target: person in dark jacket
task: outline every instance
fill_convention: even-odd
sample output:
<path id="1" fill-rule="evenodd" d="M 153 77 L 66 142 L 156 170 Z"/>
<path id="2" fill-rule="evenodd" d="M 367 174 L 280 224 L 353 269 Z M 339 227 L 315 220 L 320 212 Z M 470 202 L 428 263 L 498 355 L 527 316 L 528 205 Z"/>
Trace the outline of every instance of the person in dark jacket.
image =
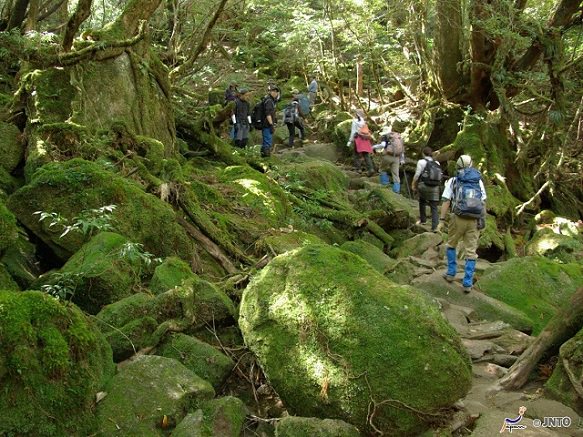
<path id="1" fill-rule="evenodd" d="M 422 152 L 423 158 L 418 161 L 412 183 L 412 188 L 414 192 L 419 191 L 419 197 L 420 224 L 426 224 L 426 206 L 429 205 L 431 212 L 431 230 L 434 231 L 437 229 L 439 222 L 439 217 L 438 206 L 440 198 L 440 186 L 425 184 L 423 175 L 429 161 L 434 162 L 439 165 L 438 161 L 434 161 L 432 156 L 433 150 L 429 147 L 425 147 Z"/>
<path id="2" fill-rule="evenodd" d="M 251 118 L 250 113 L 250 105 L 248 101 L 248 91 L 246 88 L 242 88 L 239 92 L 235 100 L 235 107 L 231 117 L 235 130 L 236 135 L 234 139 L 234 145 L 240 148 L 244 148 L 246 147 L 249 135 Z"/>
<path id="3" fill-rule="evenodd" d="M 268 89 L 268 94 L 264 101 L 264 110 L 265 116 L 262 131 L 262 136 L 261 157 L 269 157 L 271 153 L 273 141 L 273 134 L 275 131 L 275 125 L 277 121 L 276 114 L 276 103 L 279 99 L 280 89 L 274 85 L 270 85 Z"/>

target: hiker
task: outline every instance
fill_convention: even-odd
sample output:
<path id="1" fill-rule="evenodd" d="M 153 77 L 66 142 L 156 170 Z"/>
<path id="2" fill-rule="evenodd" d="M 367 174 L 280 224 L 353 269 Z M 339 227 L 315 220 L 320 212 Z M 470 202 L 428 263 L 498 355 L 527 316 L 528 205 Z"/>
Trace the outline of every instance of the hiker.
<path id="1" fill-rule="evenodd" d="M 308 87 L 308 94 L 309 98 L 310 106 L 314 106 L 316 99 L 318 91 L 318 83 L 315 76 L 311 76 L 311 81 Z"/>
<path id="2" fill-rule="evenodd" d="M 448 212 L 451 208 L 448 232 L 448 240 L 446 245 L 447 271 L 443 276 L 449 282 L 454 281 L 457 270 L 456 248 L 459 241 L 463 241 L 465 249 L 465 272 L 462 284 L 464 292 L 468 293 L 472 290 L 473 280 L 477 257 L 477 249 L 480 231 L 485 225 L 486 193 L 480 172 L 472 166 L 472 158 L 468 155 L 461 155 L 456 162 L 457 175 L 447 180 L 442 196 L 443 203 L 441 208 L 440 221 L 437 230 L 441 232 Z"/>
<path id="3" fill-rule="evenodd" d="M 235 107 L 231 117 L 235 132 L 234 145 L 239 148 L 245 148 L 247 144 L 249 135 L 251 119 L 250 114 L 250 105 L 248 101 L 248 90 L 245 88 L 241 88 L 235 100 Z"/>
<path id="4" fill-rule="evenodd" d="M 431 212 L 431 230 L 435 232 L 439 223 L 438 206 L 440 194 L 440 184 L 442 176 L 442 171 L 439 162 L 435 161 L 432 156 L 433 150 L 429 147 L 424 147 L 422 151 L 423 158 L 418 161 L 412 183 L 412 188 L 414 192 L 419 192 L 419 204 L 420 218 L 419 223 L 423 225 L 426 224 L 426 206 L 429 205 Z"/>
<path id="5" fill-rule="evenodd" d="M 374 172 L 374 168 L 370 154 L 372 153 L 372 136 L 365 119 L 364 111 L 358 108 L 355 112 L 355 117 L 352 122 L 350 137 L 347 143 L 347 147 L 351 147 L 354 142 L 354 150 L 355 154 L 354 159 L 354 165 L 355 171 L 360 172 L 362 169 L 363 162 L 366 166 L 367 172 L 367 176 L 372 176 Z"/>
<path id="6" fill-rule="evenodd" d="M 305 134 L 303 121 L 300 109 L 300 106 L 298 98 L 299 92 L 296 88 L 292 92 L 292 101 L 288 104 L 284 110 L 284 115 L 283 120 L 287 127 L 289 132 L 289 141 L 288 143 L 290 147 L 294 147 L 295 132 L 297 126 L 300 132 L 299 138 L 302 142 Z"/>
<path id="7" fill-rule="evenodd" d="M 228 104 L 230 101 L 234 101 L 236 99 L 237 93 L 237 85 L 235 82 L 231 82 L 225 91 L 224 96 L 224 105 Z"/>
<path id="8" fill-rule="evenodd" d="M 263 118 L 261 155 L 263 157 L 269 157 L 271 153 L 273 141 L 273 134 L 275 131 L 275 127 L 277 119 L 276 116 L 276 103 L 279 99 L 280 89 L 275 85 L 270 85 L 268 88 L 268 93 L 262 101 L 264 114 Z"/>
<path id="9" fill-rule="evenodd" d="M 400 187 L 399 166 L 401 162 L 404 162 L 404 144 L 400 134 L 396 132 L 392 132 L 390 126 L 384 126 L 380 133 L 381 139 L 380 143 L 374 146 L 375 151 L 382 153 L 381 160 L 381 171 L 386 172 L 390 169 L 392 184 L 393 182 L 392 188 L 395 193 L 400 193 Z"/>

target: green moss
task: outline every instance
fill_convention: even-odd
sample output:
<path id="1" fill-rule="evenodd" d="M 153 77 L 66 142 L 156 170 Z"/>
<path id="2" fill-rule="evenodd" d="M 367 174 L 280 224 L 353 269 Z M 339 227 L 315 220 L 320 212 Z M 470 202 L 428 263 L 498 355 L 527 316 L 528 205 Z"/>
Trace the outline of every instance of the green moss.
<path id="1" fill-rule="evenodd" d="M 346 193 L 348 186 L 348 178 L 344 172 L 331 162 L 315 160 L 301 163 L 297 163 L 290 167 L 284 168 L 286 183 L 299 185 L 315 191 L 322 191 L 328 193 Z"/>
<path id="2" fill-rule="evenodd" d="M 26 74 L 21 80 L 23 88 L 27 91 L 28 95 L 27 100 L 27 114 L 29 118 L 29 123 L 40 125 L 47 123 L 55 123 L 64 122 L 71 116 L 71 102 L 75 93 L 75 89 L 71 84 L 70 73 L 70 69 L 56 68 L 49 68 L 44 70 L 34 70 Z"/>
<path id="3" fill-rule="evenodd" d="M 0 200 L 0 256 L 10 247 L 15 244 L 18 237 L 18 230 L 15 217 L 6 207 L 1 197 Z"/>
<path id="4" fill-rule="evenodd" d="M 220 177 L 222 182 L 230 183 L 238 193 L 238 199 L 240 204 L 253 209 L 255 215 L 264 217 L 268 223 L 274 226 L 281 226 L 286 224 L 291 214 L 291 207 L 283 190 L 273 181 L 263 174 L 247 166 L 231 166 L 224 169 Z"/>
<path id="5" fill-rule="evenodd" d="M 312 245 L 278 256 L 252 280 L 243 295 L 239 324 L 247 345 L 256 355 L 268 379 L 291 411 L 307 416 L 342 418 L 365 431 L 369 426 L 369 406 L 371 398 L 378 402 L 388 399 L 397 400 L 419 411 L 430 412 L 449 406 L 468 391 L 471 383 L 470 362 L 458 336 L 435 307 L 429 305 L 412 287 L 395 285 L 377 272 L 358 256 L 330 246 Z M 392 435 L 420 432 L 427 424 L 428 417 L 419 416 L 386 401 L 376 409 L 374 420 L 375 426 Z"/>
<path id="6" fill-rule="evenodd" d="M 237 437 L 241 434 L 243 425 L 245 418 L 245 407 L 242 401 L 234 397 L 228 396 L 202 403 L 200 409 L 186 416 L 178 425 L 171 435 L 174 437 L 190 437 L 194 435 L 200 437 L 213 437 L 217 436 L 232 437 Z"/>
<path id="7" fill-rule="evenodd" d="M 190 259 L 193 249 L 193 245 L 183 229 L 176 222 L 172 208 L 155 196 L 144 193 L 138 185 L 118 175 L 106 170 L 98 164 L 78 159 L 73 159 L 62 163 L 53 163 L 45 165 L 36 172 L 31 183 L 17 191 L 9 198 L 8 206 L 22 223 L 51 247 L 58 257 L 65 259 L 78 250 L 84 242 L 84 237 L 80 233 L 72 232 L 61 238 L 62 229 L 57 226 L 50 228 L 47 222 L 39 222 L 35 211 L 55 212 L 70 220 L 77 216 L 83 211 L 99 208 L 108 205 L 116 205 L 112 224 L 117 232 L 127 237 L 130 241 L 143 244 L 146 251 L 159 256 L 177 255 L 185 259 Z"/>
<path id="8" fill-rule="evenodd" d="M 496 220 L 493 216 L 487 214 L 486 219 L 486 227 L 481 231 L 478 244 L 479 248 L 489 248 L 493 246 L 505 251 L 505 246 L 504 237 L 498 230 Z"/>
<path id="9" fill-rule="evenodd" d="M 490 296 L 524 312 L 534 323 L 533 333 L 537 335 L 557 312 L 562 302 L 567 301 L 570 295 L 583 284 L 583 270 L 580 264 L 560 264 L 541 257 L 525 257 L 523 258 L 515 258 L 493 267 L 485 272 L 477 284 L 480 290 Z"/>
<path id="10" fill-rule="evenodd" d="M 18 285 L 13 279 L 6 269 L 3 264 L 0 264 L 0 290 L 13 291 L 18 291 L 19 289 Z"/>
<path id="11" fill-rule="evenodd" d="M 543 228 L 538 230 L 528 243 L 526 247 L 526 253 L 529 255 L 537 255 L 544 256 L 550 259 L 562 262 L 578 262 L 583 256 L 583 238 L 576 236 L 563 235 L 550 228 Z"/>
<path id="12" fill-rule="evenodd" d="M 8 172 L 12 172 L 18 165 L 24 157 L 24 145 L 21 139 L 21 134 L 18 128 L 14 125 L 3 122 L 0 122 L 0 155 L 2 158 L 0 161 L 0 166 L 4 168 Z"/>
<path id="13" fill-rule="evenodd" d="M 10 173 L 2 167 L 0 165 L 0 194 L 10 194 L 15 191 L 20 184 L 17 179 L 10 175 Z"/>
<path id="14" fill-rule="evenodd" d="M 392 259 L 377 247 L 363 240 L 358 240 L 354 241 L 346 242 L 339 247 L 342 249 L 355 254 L 361 257 L 377 271 L 382 274 L 386 273 L 388 270 L 392 270 L 397 262 L 398 261 Z"/>
<path id="15" fill-rule="evenodd" d="M 323 243 L 319 237 L 302 231 L 294 230 L 289 231 L 271 231 L 258 240 L 255 245 L 256 249 L 261 253 L 270 253 L 278 255 L 303 246 L 311 244 Z"/>
<path id="16" fill-rule="evenodd" d="M 178 258 L 174 257 L 166 258 L 163 263 L 157 266 L 152 277 L 149 288 L 155 293 L 158 294 L 180 285 L 186 280 L 194 277 L 194 275 L 189 265 Z"/>
<path id="17" fill-rule="evenodd" d="M 81 308 L 91 314 L 97 314 L 103 306 L 117 301 L 133 293 L 133 289 L 140 281 L 142 272 L 146 268 L 141 258 L 134 258 L 124 255 L 124 251 L 128 243 L 127 239 L 120 235 L 108 232 L 102 232 L 94 237 L 69 259 L 59 272 L 40 279 L 40 283 L 54 285 L 64 285 L 69 287 L 73 293 L 72 300 Z"/>
<path id="18" fill-rule="evenodd" d="M 160 427 L 165 415 L 169 421 L 176 423 L 180 421 L 190 409 L 200 402 L 211 399 L 215 394 L 211 385 L 197 376 L 176 360 L 150 355 L 140 357 L 124 366 L 120 370 L 111 380 L 106 388 L 107 395 L 97 406 L 97 413 L 100 435 L 124 435 L 157 436 L 164 435 Z"/>
<path id="19" fill-rule="evenodd" d="M 99 332 L 75 306 L 63 304 L 41 292 L 13 292 L 0 291 L 0 382 L 0 435 L 30 435 L 43 436 L 92 434 L 96 425 L 92 410 L 96 394 L 113 374 L 114 368 L 109 347 Z"/>
<path id="20" fill-rule="evenodd" d="M 151 317 L 146 317 L 133 320 L 117 329 L 112 330 L 105 336 L 112 349 L 114 362 L 120 362 L 129 358 L 141 350 L 146 347 L 152 346 L 156 343 L 154 334 L 158 326 L 158 322 Z"/>
<path id="21" fill-rule="evenodd" d="M 361 435 L 356 428 L 340 420 L 324 419 L 288 416 L 282 418 L 277 422 L 276 431 L 276 437 L 358 437 Z"/>
<path id="22" fill-rule="evenodd" d="M 228 357 L 213 347 L 193 337 L 182 334 L 174 334 L 156 350 L 156 354 L 162 356 L 169 358 L 173 358 L 179 361 L 200 377 L 207 381 L 217 390 L 221 387 L 230 373 L 234 366 L 233 361 Z"/>
<path id="23" fill-rule="evenodd" d="M 120 328 L 134 320 L 140 319 L 144 317 L 152 314 L 152 309 L 154 305 L 154 299 L 150 295 L 143 293 L 137 293 L 104 307 L 96 316 L 98 328 L 105 333 L 109 333 L 113 330 Z"/>

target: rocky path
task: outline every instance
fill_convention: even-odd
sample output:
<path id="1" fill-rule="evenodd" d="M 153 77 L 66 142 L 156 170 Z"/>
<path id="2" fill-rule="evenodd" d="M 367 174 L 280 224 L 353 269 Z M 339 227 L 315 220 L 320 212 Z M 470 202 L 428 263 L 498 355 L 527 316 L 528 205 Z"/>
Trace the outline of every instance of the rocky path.
<path id="1" fill-rule="evenodd" d="M 515 328 L 521 324 L 512 308 L 476 290 L 464 295 L 460 283 L 448 283 L 440 276 L 445 268 L 444 255 L 445 250 L 441 235 L 430 233 L 428 227 L 413 225 L 410 230 L 416 235 L 410 245 L 413 249 L 400 260 L 412 266 L 410 284 L 427 291 L 438 302 L 445 317 L 460 335 L 473 363 L 473 384 L 469 393 L 459 404 L 460 408 L 449 427 L 454 435 L 469 435 L 482 437 L 499 435 L 505 418 L 516 418 L 521 405 L 526 407 L 525 417 L 519 422 L 527 428 L 513 430 L 518 436 L 583 436 L 583 419 L 572 409 L 558 402 L 545 397 L 543 389 L 544 380 L 531 382 L 520 391 L 497 391 L 493 389 L 495 383 L 517 359 L 534 338 Z M 294 148 L 280 147 L 276 154 L 303 154 L 334 162 L 351 180 L 350 189 L 357 189 L 368 183 L 378 183 L 378 175 L 368 178 L 353 171 L 351 167 L 338 163 L 335 145 L 321 144 L 309 140 Z M 571 424 L 568 428 L 536 426 L 538 420 L 543 421 L 545 417 L 568 417 Z M 492 313 L 502 316 L 505 321 L 496 319 L 488 320 L 478 319 L 476 308 L 492 307 Z M 478 275 L 492 264 L 480 259 L 477 268 Z M 416 212 L 419 206 L 417 200 L 402 198 Z M 439 283 L 437 289 L 431 286 Z M 402 191 L 407 189 L 402 183 Z"/>

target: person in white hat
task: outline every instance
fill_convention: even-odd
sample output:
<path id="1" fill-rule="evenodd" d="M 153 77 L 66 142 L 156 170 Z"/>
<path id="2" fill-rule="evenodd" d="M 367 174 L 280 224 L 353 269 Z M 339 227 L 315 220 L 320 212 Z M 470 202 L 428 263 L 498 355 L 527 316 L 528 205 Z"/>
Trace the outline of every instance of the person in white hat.
<path id="1" fill-rule="evenodd" d="M 404 148 L 404 143 L 399 133 L 391 131 L 391 127 L 385 125 L 380 132 L 381 142 L 373 147 L 376 152 L 383 154 L 381 161 L 381 171 L 386 172 L 391 171 L 391 179 L 393 184 L 392 188 L 395 193 L 400 193 L 400 183 L 399 168 L 401 160 L 403 160 Z"/>
<path id="2" fill-rule="evenodd" d="M 363 162 L 366 166 L 367 176 L 371 177 L 374 173 L 374 166 L 370 155 L 373 151 L 372 146 L 372 136 L 366 121 L 364 111 L 358 108 L 355 112 L 355 117 L 352 122 L 350 135 L 347 143 L 347 147 L 353 147 L 354 153 L 354 170 L 361 173 Z"/>
<path id="3" fill-rule="evenodd" d="M 446 217 L 451 208 L 446 249 L 447 269 L 443 276 L 449 282 L 454 281 L 457 271 L 457 260 L 456 247 L 460 241 L 464 241 L 465 253 L 465 260 L 464 277 L 462 283 L 464 292 L 468 293 L 472 290 L 474 273 L 477 259 L 477 250 L 479 237 L 485 215 L 485 209 L 486 191 L 479 171 L 472 167 L 472 158 L 468 155 L 461 155 L 456 162 L 457 174 L 446 181 L 442 197 L 443 202 L 441 208 L 440 221 L 437 230 L 442 231 Z"/>

